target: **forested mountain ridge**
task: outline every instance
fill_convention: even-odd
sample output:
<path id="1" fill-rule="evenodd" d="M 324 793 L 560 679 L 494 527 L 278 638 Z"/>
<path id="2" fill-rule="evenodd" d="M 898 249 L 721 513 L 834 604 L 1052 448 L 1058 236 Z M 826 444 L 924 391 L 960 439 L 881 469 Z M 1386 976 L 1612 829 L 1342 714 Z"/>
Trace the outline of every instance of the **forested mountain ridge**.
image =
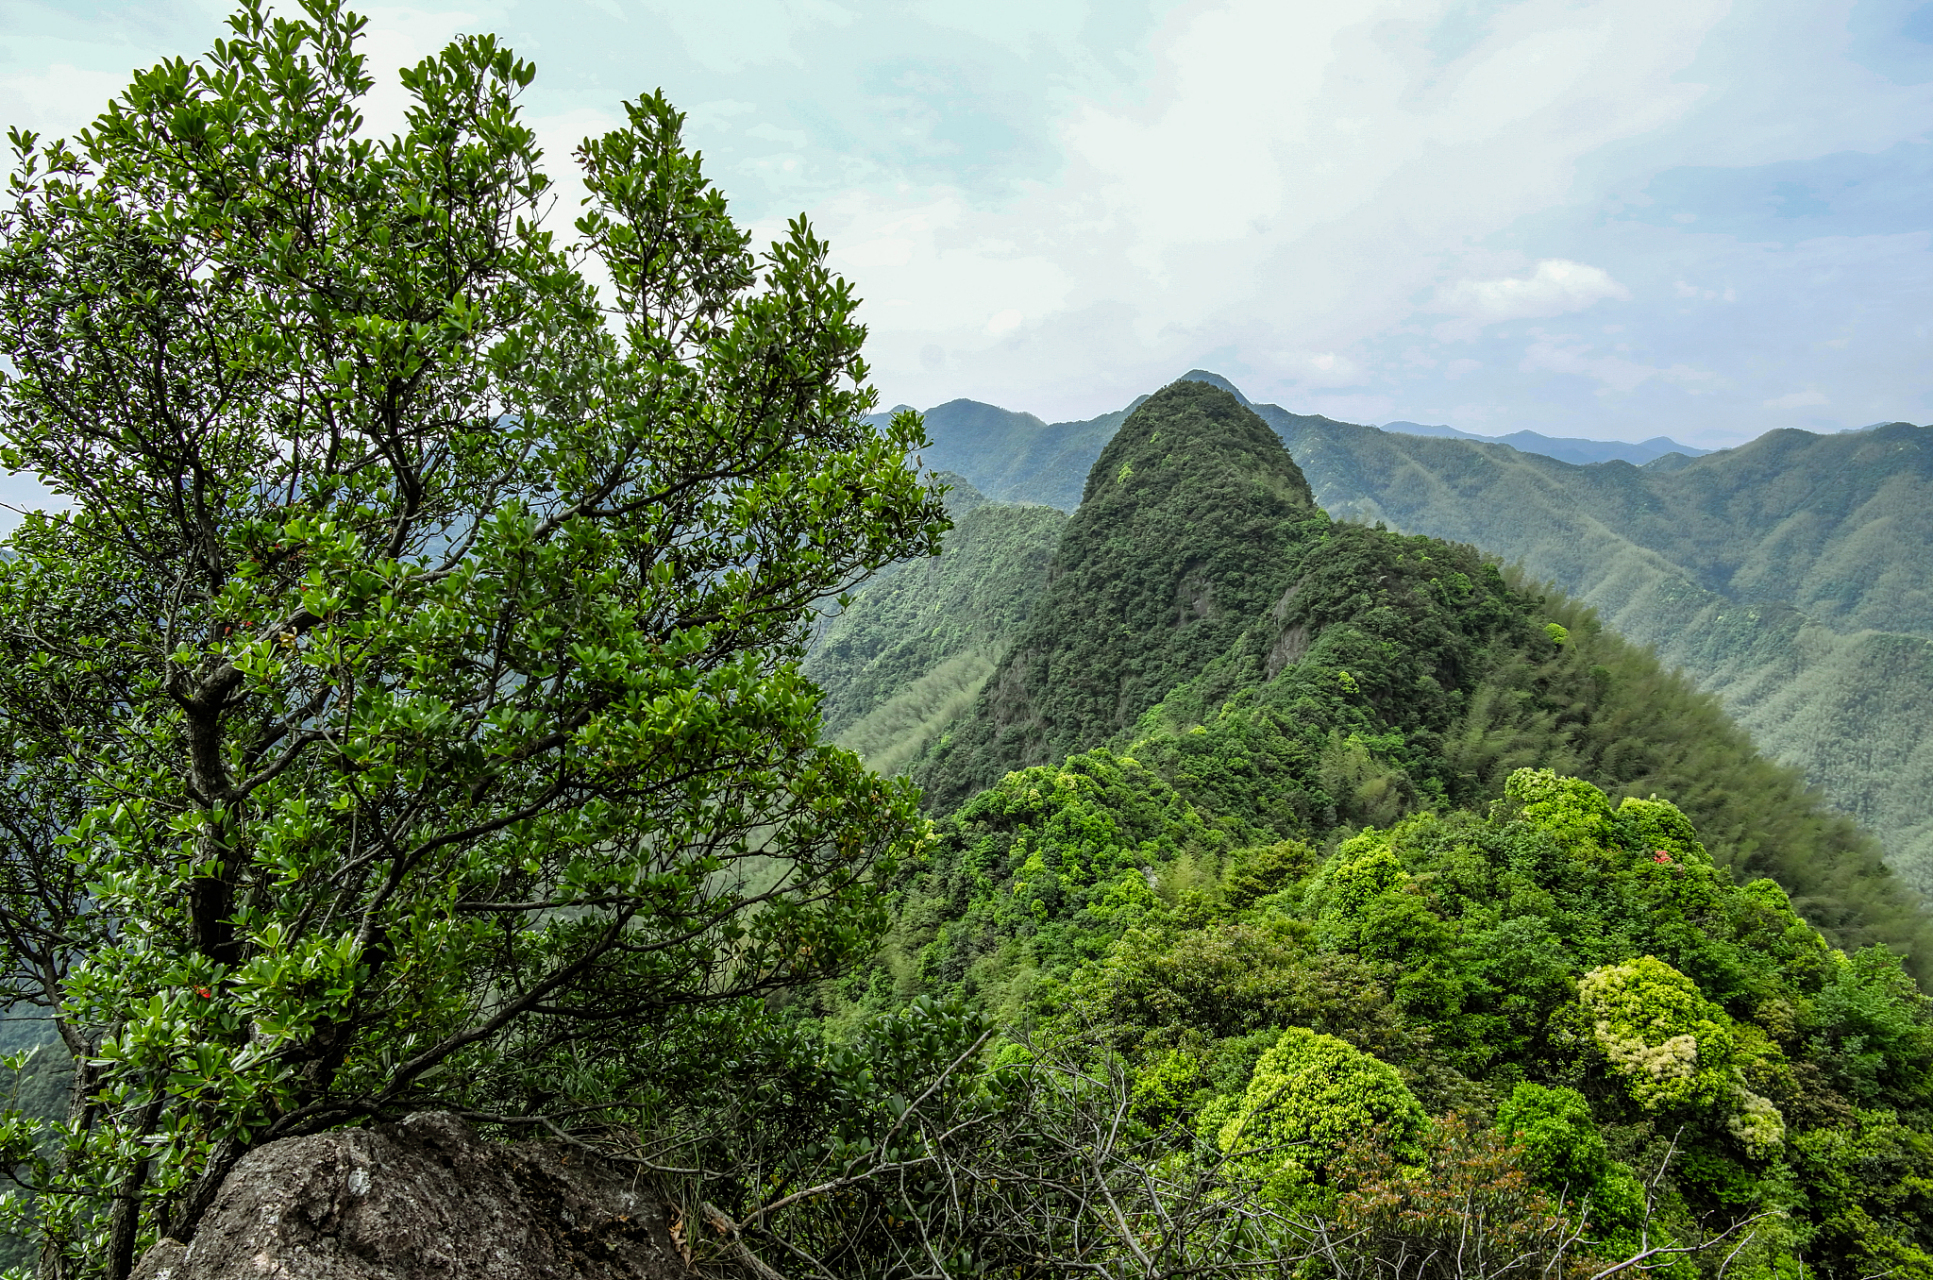
<path id="1" fill-rule="evenodd" d="M 1933 636 L 1933 557 L 1918 553 L 1933 544 L 1933 428 L 1902 423 L 1829 437 L 1782 429 L 1730 450 L 1666 467 L 1611 462 L 1583 467 L 1460 441 L 1408 437 L 1291 414 L 1265 405 L 1257 409 L 1312 470 L 1319 496 L 1364 517 L 1460 524 L 1439 536 L 1483 535 L 1529 548 L 1561 539 L 1571 559 L 1553 562 L 1564 578 L 1578 578 L 1624 543 L 1655 554 L 1696 585 L 1744 604 L 1789 604 L 1845 630 L 1872 628 Z M 1481 508 L 1501 501 L 1530 519 L 1505 526 Z M 1486 546 L 1508 556 L 1515 546 Z"/>
<path id="2" fill-rule="evenodd" d="M 872 428 L 858 297 L 802 217 L 759 257 L 656 92 L 574 153 L 588 194 L 573 248 L 539 228 L 550 180 L 517 102 L 536 72 L 492 34 L 462 35 L 405 76 L 417 100 L 397 135 L 364 141 L 363 19 L 326 0 L 293 17 L 244 4 L 206 60 L 149 68 L 71 145 L 16 131 L 17 169 L 0 222 L 0 453 L 75 505 L 26 515 L 0 554 L 3 1006 L 52 1016 L 72 1088 L 37 1058 L 0 1108 L 1 1217 L 42 1277 L 200 1276 L 236 1254 L 237 1190 L 272 1169 L 296 1197 L 251 1202 L 244 1273 L 314 1273 L 316 1247 L 436 1271 L 438 1202 L 500 1172 L 529 1191 L 544 1270 L 871 1280 L 1595 1280 L 1662 1269 L 1674 1280 L 1933 1280 L 1933 1006 L 1885 943 L 1923 963 L 1923 919 L 1848 821 L 1826 813 L 1680 679 L 1471 547 L 1327 517 L 1273 431 L 1224 389 L 1185 385 L 1144 404 L 1084 484 L 1086 517 L 984 501 L 910 465 L 927 440 L 916 413 Z M 1015 681 L 1013 727 L 977 757 L 940 734 L 920 765 L 968 786 L 1005 754 L 1081 748 L 1008 773 L 945 813 L 827 740 L 825 714 L 903 747 L 940 728 L 974 658 L 1017 670 L 1013 634 L 1036 636 L 1046 679 Z M 425 1179 L 395 1178 L 378 1204 L 330 1134 L 430 1112 L 543 1145 L 496 1162 L 424 1136 Z M 592 1162 L 615 1166 L 646 1214 L 578 1213 Z M 571 1170 L 537 1189 L 515 1171 L 537 1155 Z M 485 1223 L 466 1256 L 503 1260 Z"/>
<path id="3" fill-rule="evenodd" d="M 1608 626 L 1644 644 L 1718 696 L 1768 753 L 1802 768 L 1838 808 L 1867 824 L 1881 839 L 1893 864 L 1922 888 L 1933 882 L 1933 798 L 1924 781 L 1933 774 L 1933 617 L 1915 603 L 1927 590 L 1933 532 L 1925 510 L 1933 507 L 1932 430 L 1902 424 L 1829 438 L 1787 431 L 1668 470 L 1614 463 L 1582 468 L 1468 442 L 1403 436 L 1258 407 L 1303 461 L 1325 507 L 1339 514 L 1476 544 L 1596 607 Z M 1870 631 L 1860 621 L 1881 616 L 1914 631 Z M 1820 614 L 1769 596 L 1780 583 Z M 1755 543 L 1755 526 L 1779 533 Z M 1674 559 L 1673 530 L 1683 531 Z"/>
<path id="4" fill-rule="evenodd" d="M 1474 548 L 1331 519 L 1310 502 L 1302 470 L 1260 418 L 1224 390 L 1183 379 L 1144 401 L 1095 465 L 1034 605 L 974 703 L 911 769 L 934 812 L 948 812 L 1013 769 L 1053 763 L 1081 749 L 1109 743 L 1143 761 L 1171 760 L 1161 772 L 1183 797 L 1231 817 L 1253 841 L 1303 837 L 1343 824 L 1386 823 L 1416 808 L 1477 805 L 1499 794 L 1510 769 L 1532 764 L 1586 777 L 1616 795 L 1672 794 L 1693 816 L 1720 863 L 1783 882 L 1813 920 L 1849 946 L 1880 938 L 1914 951 L 1927 926 L 1914 900 L 1887 876 L 1869 836 L 1820 808 L 1796 777 L 1765 760 L 1715 706 L 1596 622 L 1588 610 L 1514 589 Z M 845 623 L 860 635 L 873 629 L 865 596 Z"/>
<path id="5" fill-rule="evenodd" d="M 904 1009 L 961 1010 L 968 1025 L 1009 1029 L 990 1074 L 1048 1063 L 1095 1083 L 1138 1153 L 1123 1186 L 1176 1169 L 1220 1169 L 1214 1195 L 1236 1216 L 1258 1201 L 1309 1225 L 1269 1239 L 1284 1275 L 1296 1239 L 1347 1239 L 1308 1275 L 1374 1275 L 1463 1248 L 1493 1261 L 1420 1274 L 1590 1277 L 1643 1252 L 1678 1280 L 1933 1276 L 1933 1013 L 1887 943 L 1925 970 L 1933 948 L 1923 908 L 1885 869 L 1872 842 L 1758 752 L 1710 698 L 1598 624 L 1588 607 L 1527 588 L 1471 546 L 1331 518 L 1314 506 L 1279 438 L 1230 393 L 1184 381 L 1145 400 L 1096 464 L 1036 601 L 976 704 L 916 764 L 935 829 L 892 880 L 893 922 L 877 962 L 820 988 L 793 1010 L 857 1038 Z M 1220 516 L 1177 538 L 1154 538 L 1189 497 L 1216 491 Z M 1101 1139 L 1055 1156 L 1098 1171 Z M 856 637 L 869 630 L 863 593 L 844 620 Z M 1174 1240 L 1150 1213 L 1144 1243 Z"/>
<path id="6" fill-rule="evenodd" d="M 1091 464 L 1133 408 L 1103 414 L 1088 421 L 1048 424 L 1031 414 L 1013 412 L 962 398 L 926 412 L 930 444 L 922 455 L 934 468 L 959 472 L 991 500 L 1046 503 L 1069 511 L 1078 504 Z M 874 424 L 890 420 L 890 414 L 873 415 Z"/>
<path id="7" fill-rule="evenodd" d="M 1144 402 L 1103 450 L 1085 485 L 1084 500 L 1066 528 L 1049 570 L 1047 590 L 1025 626 L 1016 631 L 977 707 L 940 748 L 951 764 L 922 771 L 932 802 L 951 805 L 1014 767 L 1058 759 L 1115 734 L 1226 650 L 1253 617 L 1280 597 L 1289 568 L 1279 553 L 1297 525 L 1318 514 L 1307 481 L 1266 425 L 1227 394 L 1199 383 L 1179 381 Z"/>
<path id="8" fill-rule="evenodd" d="M 1252 407 L 1284 438 L 1324 508 L 1339 516 L 1472 543 L 1597 608 L 1605 622 L 1715 692 L 1769 754 L 1803 769 L 1837 806 L 1878 833 L 1893 864 L 1918 883 L 1933 884 L 1933 716 L 1933 617 L 1925 603 L 1933 570 L 1928 429 L 1896 424 L 1833 437 L 1781 430 L 1743 447 L 1696 459 L 1666 458 L 1640 469 L 1621 462 L 1579 467 L 1494 444 L 1400 434 L 1261 404 Z M 969 474 L 983 448 L 956 402 L 933 412 L 928 460 Z M 1062 449 L 1051 481 L 1032 491 L 1043 500 L 1066 502 L 1071 449 Z M 1000 474 L 1012 495 L 1029 493 L 1014 465 Z M 1035 433 L 1071 442 L 1077 436 L 1064 425 Z"/>

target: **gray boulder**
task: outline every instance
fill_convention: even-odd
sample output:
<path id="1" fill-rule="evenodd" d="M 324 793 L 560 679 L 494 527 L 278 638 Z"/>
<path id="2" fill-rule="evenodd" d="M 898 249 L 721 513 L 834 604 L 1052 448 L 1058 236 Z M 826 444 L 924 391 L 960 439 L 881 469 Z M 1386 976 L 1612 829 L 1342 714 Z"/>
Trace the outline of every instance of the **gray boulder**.
<path id="1" fill-rule="evenodd" d="M 428 1112 L 394 1124 L 279 1141 L 256 1149 L 237 1163 L 189 1245 L 166 1239 L 140 1259 L 134 1280 L 570 1280 L 689 1280 L 693 1275 L 672 1231 L 675 1213 L 653 1197 L 633 1174 L 564 1142 L 534 1141 L 507 1146 L 484 1141 L 453 1115 Z"/>

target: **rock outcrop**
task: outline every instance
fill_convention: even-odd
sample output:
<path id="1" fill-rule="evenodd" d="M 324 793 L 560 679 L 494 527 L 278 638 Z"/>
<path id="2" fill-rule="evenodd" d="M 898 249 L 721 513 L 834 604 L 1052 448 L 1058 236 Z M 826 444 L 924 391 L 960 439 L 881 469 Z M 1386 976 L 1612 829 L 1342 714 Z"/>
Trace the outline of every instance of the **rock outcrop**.
<path id="1" fill-rule="evenodd" d="M 565 1142 L 535 1141 L 506 1146 L 484 1141 L 453 1115 L 429 1112 L 376 1128 L 339 1131 L 267 1144 L 244 1157 L 227 1179 L 190 1245 L 164 1240 L 141 1259 L 135 1280 L 608 1280 L 686 1280 L 693 1275 L 673 1236 L 673 1212 L 640 1187 L 634 1175 Z"/>

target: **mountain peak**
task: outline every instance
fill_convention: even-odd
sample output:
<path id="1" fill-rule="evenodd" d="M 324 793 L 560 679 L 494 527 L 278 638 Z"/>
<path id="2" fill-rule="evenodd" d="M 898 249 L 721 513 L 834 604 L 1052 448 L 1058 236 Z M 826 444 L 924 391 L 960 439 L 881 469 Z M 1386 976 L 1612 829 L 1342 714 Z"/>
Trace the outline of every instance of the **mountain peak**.
<path id="1" fill-rule="evenodd" d="M 1068 524 L 1029 622 L 991 675 L 972 714 L 919 770 L 931 803 L 950 806 L 1015 768 L 1056 760 L 1121 731 L 1231 647 L 1283 594 L 1292 565 L 1288 553 L 1322 517 L 1306 479 L 1274 431 L 1229 390 L 1200 379 L 1182 379 L 1153 394 L 1126 419 L 1090 472 L 1082 504 Z"/>
<path id="2" fill-rule="evenodd" d="M 1217 387 L 1233 396 L 1245 407 L 1252 407 L 1252 403 L 1239 388 L 1226 378 L 1216 373 L 1200 369 L 1193 369 L 1177 380 L 1198 382 Z"/>
<path id="3" fill-rule="evenodd" d="M 1240 399 L 1240 393 L 1209 376 L 1181 378 L 1140 403 L 1104 448 L 1089 475 L 1082 501 L 1161 500 L 1176 485 L 1206 484 L 1218 488 L 1230 483 L 1258 485 L 1294 507 L 1315 508 L 1315 499 L 1306 479 L 1274 430 Z M 1227 472 L 1211 479 L 1208 472 Z"/>

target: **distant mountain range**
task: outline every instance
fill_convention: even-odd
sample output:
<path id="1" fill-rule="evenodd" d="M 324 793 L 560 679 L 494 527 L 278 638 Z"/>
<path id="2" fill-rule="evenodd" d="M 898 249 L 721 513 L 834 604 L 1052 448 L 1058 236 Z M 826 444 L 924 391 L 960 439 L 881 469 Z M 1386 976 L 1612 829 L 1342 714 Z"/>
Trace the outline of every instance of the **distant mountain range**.
<path id="1" fill-rule="evenodd" d="M 961 398 L 926 411 L 934 465 L 953 467 L 966 458 L 975 460 L 975 484 L 991 499 L 1041 501 L 1070 510 L 1077 505 L 1089 465 L 1144 396 L 1122 409 L 1089 420 L 1049 423 L 1035 416 Z M 1500 438 L 1477 435 L 1449 427 L 1398 421 L 1384 424 L 1383 431 L 1418 436 L 1461 439 L 1506 447 L 1580 465 L 1621 460 L 1640 466 L 1676 454 L 1687 460 L 1710 453 L 1660 436 L 1638 443 L 1550 437 L 1524 430 Z M 1251 408 L 1261 409 L 1223 376 L 1196 369 L 1183 376 L 1223 388 Z"/>
<path id="2" fill-rule="evenodd" d="M 1921 888 L 1933 888 L 1933 570 L 1933 429 L 1899 422 L 1829 437 L 1780 429 L 1738 448 L 1697 456 L 1677 446 L 1639 466 L 1623 458 L 1581 465 L 1512 444 L 1357 425 L 1251 402 L 1223 377 L 1197 370 L 1185 376 L 1229 390 L 1275 430 L 1305 474 L 1321 506 L 1335 516 L 1472 544 L 1596 607 L 1605 621 L 1718 695 L 1771 756 L 1798 766 L 1840 808 L 1878 833 L 1894 866 Z M 1057 423 L 965 399 L 927 410 L 927 466 L 957 471 L 992 500 L 1077 507 L 1095 461 L 1134 406 L 1084 422 Z"/>
<path id="3" fill-rule="evenodd" d="M 1395 421 L 1383 424 L 1383 431 L 1419 436 L 1460 439 L 1505 445 L 1525 453 L 1532 453 L 1579 465 L 1622 460 L 1641 466 L 1668 455 L 1677 454 L 1689 459 L 1704 456 L 1711 451 L 1697 449 L 1660 436 L 1638 443 L 1550 437 L 1526 430 L 1499 437 L 1477 435 L 1443 425 L 1427 425 L 1404 421 Z"/>

